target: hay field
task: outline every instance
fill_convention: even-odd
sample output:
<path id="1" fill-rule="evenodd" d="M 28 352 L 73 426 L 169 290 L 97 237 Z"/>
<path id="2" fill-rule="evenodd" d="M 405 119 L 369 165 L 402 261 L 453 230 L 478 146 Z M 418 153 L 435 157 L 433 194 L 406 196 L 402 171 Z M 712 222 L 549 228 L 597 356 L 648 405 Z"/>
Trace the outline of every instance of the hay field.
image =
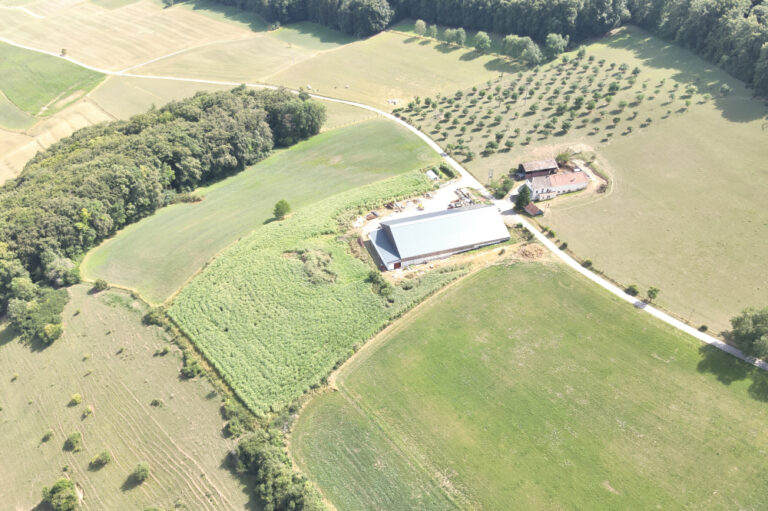
<path id="1" fill-rule="evenodd" d="M 161 303 L 173 294 L 209 260 L 228 245 L 252 231 L 261 229 L 271 217 L 274 204 L 279 199 L 287 199 L 295 211 L 304 208 L 331 195 L 436 162 L 437 155 L 408 131 L 385 120 L 371 120 L 325 133 L 276 154 L 239 174 L 196 192 L 205 199 L 199 203 L 178 204 L 162 209 L 152 216 L 128 227 L 89 253 L 81 265 L 82 274 L 88 279 L 105 278 L 108 282 L 138 290 L 150 302 Z"/>
<path id="2" fill-rule="evenodd" d="M 559 264 L 530 263 L 495 267 L 473 274 L 425 305 L 363 351 L 335 378 L 338 391 L 321 394 L 303 410 L 290 440 L 294 459 L 339 510 L 451 508 L 434 493 L 438 487 L 461 508 L 477 509 L 555 509 L 759 509 L 762 505 L 768 465 L 764 454 L 768 448 L 764 425 L 768 417 L 768 381 L 765 374 L 717 350 L 703 350 L 699 341 L 672 330 L 598 288 Z"/>
<path id="3" fill-rule="evenodd" d="M 83 510 L 144 509 L 153 505 L 165 509 L 249 509 L 246 489 L 220 464 L 233 444 L 222 436 L 221 399 L 206 380 L 179 380 L 180 354 L 172 345 L 169 354 L 157 357 L 154 353 L 169 344 L 161 329 L 141 325 L 142 305 L 123 292 L 111 291 L 92 296 L 85 285 L 70 288 L 71 300 L 64 312 L 65 335 L 48 348 L 20 344 L 9 331 L 0 329 L 0 418 L 3 430 L 0 441 L 4 509 L 33 509 L 40 501 L 40 490 L 67 474 L 84 492 Z M 129 475 L 140 461 L 150 464 L 150 479 L 138 488 L 126 483 Z M 73 453 L 61 449 L 66 437 L 75 431 L 82 433 L 83 451 Z M 111 453 L 112 461 L 99 470 L 89 469 L 89 461 L 105 448 Z M 82 395 L 82 405 L 67 406 L 74 392 Z M 54 435 L 45 443 L 41 439 L 49 429 Z M 87 406 L 93 407 L 92 415 L 82 418 Z M 162 400 L 162 406 L 150 406 L 153 399 Z"/>

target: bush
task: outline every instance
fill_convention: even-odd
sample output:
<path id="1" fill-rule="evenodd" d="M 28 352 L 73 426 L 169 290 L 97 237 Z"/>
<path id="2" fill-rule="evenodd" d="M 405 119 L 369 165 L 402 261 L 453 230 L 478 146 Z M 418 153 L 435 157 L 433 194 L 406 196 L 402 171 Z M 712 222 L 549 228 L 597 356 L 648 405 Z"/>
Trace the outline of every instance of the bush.
<path id="1" fill-rule="evenodd" d="M 588 269 L 592 267 L 593 265 L 592 261 L 588 259 L 585 259 L 581 264 L 583 267 Z"/>
<path id="2" fill-rule="evenodd" d="M 64 450 L 75 452 L 79 452 L 82 448 L 82 436 L 80 432 L 75 432 L 68 436 L 64 443 Z"/>
<path id="3" fill-rule="evenodd" d="M 42 495 L 43 502 L 47 503 L 53 511 L 73 511 L 79 508 L 78 499 L 74 484 L 70 479 L 62 478 L 55 483 L 52 488 L 43 488 Z"/>
<path id="4" fill-rule="evenodd" d="M 78 393 L 76 393 L 72 395 L 70 400 L 68 404 L 70 405 L 68 406 L 75 406 L 81 404 L 82 400 L 82 396 Z"/>
<path id="5" fill-rule="evenodd" d="M 109 287 L 109 285 L 107 281 L 103 279 L 97 279 L 94 283 L 92 289 L 93 292 L 99 292 L 107 290 Z"/>
<path id="6" fill-rule="evenodd" d="M 91 459 L 88 466 L 92 469 L 97 469 L 101 468 L 111 462 L 112 458 L 110 453 L 106 449 Z"/>
<path id="7" fill-rule="evenodd" d="M 708 326 L 704 324 L 703 324 L 699 326 L 698 329 L 701 332 L 706 332 L 708 330 Z"/>
<path id="8" fill-rule="evenodd" d="M 93 414 L 93 407 L 92 405 L 88 405 L 85 409 L 82 414 L 82 419 L 84 419 L 88 417 Z"/>
<path id="9" fill-rule="evenodd" d="M 144 483 L 149 476 L 149 466 L 145 463 L 139 463 L 132 473 L 132 479 L 138 484 Z"/>
<path id="10" fill-rule="evenodd" d="M 566 242 L 562 242 L 559 248 L 561 249 L 559 250 L 566 250 L 568 247 L 568 243 Z"/>
<path id="11" fill-rule="evenodd" d="M 625 289 L 625 293 L 631 296 L 637 296 L 639 293 L 639 289 L 637 285 L 633 284 L 632 284 Z"/>
<path id="12" fill-rule="evenodd" d="M 274 217 L 280 220 L 284 219 L 289 212 L 291 211 L 291 207 L 287 201 L 283 199 L 278 201 L 275 205 L 273 211 Z"/>
<path id="13" fill-rule="evenodd" d="M 184 350 L 183 355 L 183 365 L 180 371 L 182 377 L 186 379 L 190 379 L 201 375 L 204 371 L 202 367 L 197 359 L 190 355 L 188 350 Z"/>
<path id="14" fill-rule="evenodd" d="M 159 399 L 154 399 L 150 402 L 150 406 L 157 407 L 163 407 L 164 405 L 163 401 Z"/>
<path id="15" fill-rule="evenodd" d="M 49 441 L 53 438 L 54 434 L 55 433 L 51 430 L 49 430 L 45 432 L 41 439 L 42 442 L 45 443 Z"/>
<path id="16" fill-rule="evenodd" d="M 448 179 L 452 179 L 456 176 L 454 170 L 446 163 L 440 163 L 439 168 L 440 172 L 445 175 Z"/>
<path id="17" fill-rule="evenodd" d="M 142 320 L 145 325 L 149 325 L 164 326 L 166 322 L 166 317 L 165 308 L 161 306 L 151 308 L 143 317 Z"/>

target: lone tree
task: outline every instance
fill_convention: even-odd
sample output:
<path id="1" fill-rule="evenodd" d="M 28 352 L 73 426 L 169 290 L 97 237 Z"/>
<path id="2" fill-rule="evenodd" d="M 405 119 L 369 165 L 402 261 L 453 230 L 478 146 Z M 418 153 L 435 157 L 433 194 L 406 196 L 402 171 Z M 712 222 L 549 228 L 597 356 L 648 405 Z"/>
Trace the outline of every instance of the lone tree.
<path id="1" fill-rule="evenodd" d="M 143 463 L 139 463 L 136 468 L 132 474 L 133 480 L 138 484 L 143 483 L 149 476 L 149 468 L 147 464 Z"/>
<path id="2" fill-rule="evenodd" d="M 647 301 L 650 302 L 654 301 L 657 297 L 660 291 L 658 288 L 651 286 L 647 291 L 646 296 L 647 294 Z"/>
<path id="3" fill-rule="evenodd" d="M 745 309 L 741 314 L 731 319 L 732 330 L 731 333 L 734 343 L 746 353 L 762 358 L 768 357 L 768 306 L 762 309 L 750 308 Z"/>
<path id="4" fill-rule="evenodd" d="M 518 209 L 522 209 L 526 206 L 531 202 L 531 191 L 528 186 L 524 185 L 519 189 L 517 197 L 515 203 L 515 207 Z"/>
<path id="5" fill-rule="evenodd" d="M 284 219 L 291 210 L 289 203 L 286 200 L 282 199 L 276 203 L 274 207 L 273 213 L 274 217 L 280 220 Z"/>
<path id="6" fill-rule="evenodd" d="M 426 23 L 422 20 L 420 19 L 415 22 L 414 30 L 418 36 L 424 36 L 427 30 Z"/>
<path id="7" fill-rule="evenodd" d="M 473 45 L 475 49 L 479 52 L 483 53 L 489 50 L 491 46 L 491 42 L 490 38 L 486 32 L 482 31 L 478 31 L 473 40 Z"/>

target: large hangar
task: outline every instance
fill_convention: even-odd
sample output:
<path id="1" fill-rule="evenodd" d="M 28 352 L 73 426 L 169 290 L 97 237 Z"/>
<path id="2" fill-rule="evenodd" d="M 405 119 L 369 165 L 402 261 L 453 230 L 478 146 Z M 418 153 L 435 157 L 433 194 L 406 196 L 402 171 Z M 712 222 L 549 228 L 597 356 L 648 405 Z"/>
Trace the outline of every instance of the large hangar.
<path id="1" fill-rule="evenodd" d="M 381 227 L 370 234 L 371 243 L 380 260 L 382 270 L 390 270 L 421 263 L 508 240 L 510 235 L 496 207 L 483 205 L 468 207 L 385 221 L 381 221 Z"/>

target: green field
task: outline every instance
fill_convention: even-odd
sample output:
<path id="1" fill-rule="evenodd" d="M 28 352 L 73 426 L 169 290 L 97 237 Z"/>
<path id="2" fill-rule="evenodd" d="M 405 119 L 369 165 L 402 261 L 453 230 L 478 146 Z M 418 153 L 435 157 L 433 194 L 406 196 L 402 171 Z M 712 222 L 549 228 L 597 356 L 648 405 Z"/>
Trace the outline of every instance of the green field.
<path id="1" fill-rule="evenodd" d="M 763 507 L 768 474 L 766 425 L 768 393 L 767 375 L 662 324 L 558 264 L 530 263 L 495 267 L 473 274 L 425 305 L 363 351 L 337 377 L 338 392 L 327 392 L 314 399 L 300 416 L 290 440 L 295 461 L 339 510 L 429 508 L 450 508 L 434 494 L 438 487 L 462 509 L 758 509 Z"/>
<path id="2" fill-rule="evenodd" d="M 33 116 L 25 112 L 20 109 L 1 93 L 0 94 L 0 126 L 14 130 L 22 130 L 30 127 L 36 123 L 37 119 Z"/>
<path id="3" fill-rule="evenodd" d="M 65 334 L 50 347 L 27 346 L 12 338 L 12 333 L 0 326 L 0 442 L 3 509 L 37 509 L 42 488 L 67 475 L 84 491 L 83 510 L 144 509 L 153 505 L 163 509 L 252 509 L 245 489 L 221 463 L 234 442 L 222 437 L 221 400 L 206 379 L 180 381 L 178 371 L 181 364 L 179 351 L 169 344 L 165 334 L 160 328 L 143 326 L 140 319 L 145 307 L 123 292 L 109 291 L 92 296 L 84 285 L 70 288 L 71 300 L 64 312 Z M 128 483 L 129 475 L 140 461 L 150 464 L 150 479 L 138 488 Z M 82 452 L 63 451 L 62 447 L 66 436 L 80 431 L 83 442 Z M 89 468 L 89 460 L 106 448 L 113 460 L 100 470 Z M 81 405 L 67 406 L 75 392 L 82 395 Z M 165 345 L 171 347 L 168 355 L 156 355 Z M 49 429 L 54 434 L 45 442 L 41 439 Z M 154 399 L 161 400 L 163 406 L 150 406 Z M 94 410 L 90 416 L 83 415 L 89 405 Z"/>
<path id="4" fill-rule="evenodd" d="M 343 213 L 348 221 L 372 207 L 395 198 L 417 195 L 433 188 L 421 172 L 415 171 L 335 195 L 297 212 L 285 220 L 268 224 L 225 250 L 178 294 L 169 311 L 171 316 L 235 391 L 254 411 L 279 410 L 318 382 L 377 331 L 401 313 L 463 271 L 449 267 L 409 281 L 411 286 L 392 286 L 390 301 L 368 279 L 372 265 L 352 255 L 351 249 L 360 250 L 356 235 L 345 236 L 346 226 L 337 220 Z"/>
<path id="5" fill-rule="evenodd" d="M 278 199 L 284 198 L 297 210 L 336 193 L 436 162 L 437 155 L 407 130 L 384 120 L 372 120 L 319 135 L 281 152 L 235 176 L 198 191 L 205 199 L 199 203 L 179 204 L 162 209 L 154 215 L 128 227 L 89 253 L 81 266 L 84 277 L 90 279 L 103 278 L 112 283 L 138 290 L 149 302 L 160 303 L 167 299 L 210 259 L 225 247 L 242 236 L 262 227 L 272 216 L 272 209 Z"/>
<path id="6" fill-rule="evenodd" d="M 0 43 L 0 91 L 21 110 L 32 115 L 48 115 L 60 109 L 89 91 L 103 79 L 103 75 L 57 58 L 14 47 L 5 43 Z"/>

